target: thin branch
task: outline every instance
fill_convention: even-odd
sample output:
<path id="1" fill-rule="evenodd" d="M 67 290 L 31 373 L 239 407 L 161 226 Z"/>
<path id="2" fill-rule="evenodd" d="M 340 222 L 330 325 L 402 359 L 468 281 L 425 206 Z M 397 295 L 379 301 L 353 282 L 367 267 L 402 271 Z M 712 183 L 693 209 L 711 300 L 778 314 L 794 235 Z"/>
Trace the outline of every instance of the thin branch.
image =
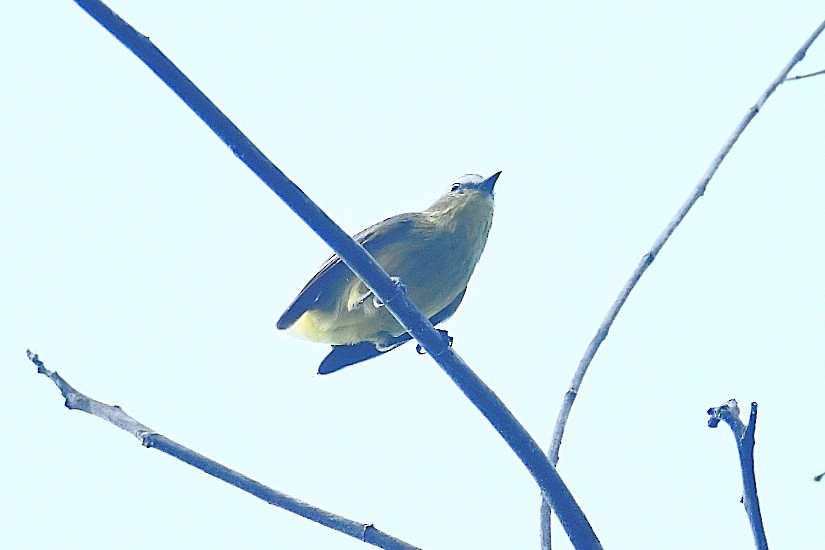
<path id="1" fill-rule="evenodd" d="M 787 81 L 791 81 L 803 79 L 825 74 L 825 70 L 821 70 L 816 72 L 787 78 Z"/>
<path id="2" fill-rule="evenodd" d="M 768 550 L 768 546 L 761 514 L 757 491 L 754 468 L 755 427 L 757 411 L 757 403 L 751 402 L 749 423 L 746 427 L 739 418 L 740 411 L 736 399 L 732 399 L 718 407 L 710 408 L 707 412 L 710 417 L 708 421 L 708 426 L 715 429 L 722 420 L 730 426 L 736 442 L 743 481 L 743 494 L 742 501 L 752 529 L 755 545 L 758 550 Z"/>
<path id="3" fill-rule="evenodd" d="M 305 193 L 292 182 L 146 37 L 136 31 L 99 0 L 75 0 L 77 4 L 135 54 L 189 106 L 247 166 L 322 238 L 383 302 L 388 309 L 414 337 L 496 429 L 534 477 L 544 497 L 556 511 L 565 530 L 576 548 L 602 548 L 595 533 L 567 487 L 535 441 L 495 394 L 474 373 L 408 298 L 403 285 L 393 282 L 361 245 L 355 242 L 317 206 Z"/>
<path id="4" fill-rule="evenodd" d="M 704 195 L 707 186 L 723 161 L 746 128 L 780 84 L 784 82 L 792 68 L 805 57 L 807 51 L 811 45 L 825 29 L 824 20 L 798 50 L 745 115 L 732 134 L 722 147 L 688 197 L 642 259 L 612 305 L 586 350 L 573 377 L 569 388 L 565 395 L 557 419 L 551 443 L 547 455 L 554 466 L 558 464 L 560 448 L 565 428 L 574 402 L 577 396 L 585 375 L 596 353 L 608 334 L 609 330 L 628 297 L 642 276 L 655 259 L 670 237 L 700 197 Z M 541 547 L 545 550 L 550 550 L 550 510 L 546 502 L 542 502 L 541 513 Z"/>
<path id="5" fill-rule="evenodd" d="M 65 400 L 65 406 L 71 410 L 78 410 L 100 418 L 133 435 L 147 448 L 155 448 L 223 481 L 235 486 L 268 503 L 296 514 L 362 541 L 381 548 L 397 550 L 419 550 L 418 548 L 377 529 L 371 524 L 360 523 L 316 507 L 266 486 L 226 467 L 156 432 L 127 414 L 122 408 L 104 403 L 91 398 L 76 390 L 62 377 L 55 371 L 48 370 L 38 356 L 27 349 L 27 356 L 37 367 L 37 372 L 46 376 L 58 387 Z"/>

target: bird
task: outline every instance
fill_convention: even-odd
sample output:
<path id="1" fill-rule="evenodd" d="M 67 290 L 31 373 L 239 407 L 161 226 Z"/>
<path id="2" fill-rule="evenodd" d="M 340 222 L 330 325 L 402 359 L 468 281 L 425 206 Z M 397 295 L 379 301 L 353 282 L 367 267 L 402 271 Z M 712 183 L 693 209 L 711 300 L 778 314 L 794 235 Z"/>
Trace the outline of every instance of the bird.
<path id="1" fill-rule="evenodd" d="M 446 192 L 424 211 L 399 214 L 381 221 L 355 234 L 352 238 L 362 245 L 392 278 L 403 284 L 410 299 L 435 326 L 453 315 L 463 299 L 470 279 L 485 247 L 493 218 L 495 185 L 500 175 L 500 171 L 487 178 L 468 173 L 454 181 Z M 381 355 L 412 339 L 379 299 L 350 269 L 337 254 L 333 254 L 321 266 L 277 321 L 276 327 L 293 336 L 314 342 L 332 344 L 332 350 L 319 365 L 318 374 L 327 374 Z"/>

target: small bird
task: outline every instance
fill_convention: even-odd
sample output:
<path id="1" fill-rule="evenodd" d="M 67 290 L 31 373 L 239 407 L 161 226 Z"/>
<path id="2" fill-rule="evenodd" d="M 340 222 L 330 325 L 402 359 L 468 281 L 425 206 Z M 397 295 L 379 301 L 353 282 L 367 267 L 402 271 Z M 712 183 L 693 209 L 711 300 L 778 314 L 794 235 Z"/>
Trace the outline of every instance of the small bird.
<path id="1" fill-rule="evenodd" d="M 464 297 L 468 282 L 483 252 L 492 222 L 494 207 L 494 187 L 501 171 L 485 179 L 476 174 L 467 174 L 455 181 L 446 193 L 424 211 L 396 215 L 369 227 L 352 237 L 369 252 L 388 274 L 403 283 L 410 299 L 434 325 L 447 320 L 456 310 Z M 277 328 L 303 339 L 332 345 L 332 350 L 319 366 L 319 374 L 327 374 L 380 355 L 410 341 L 411 337 L 367 286 L 335 254 L 327 259 L 277 321 Z"/>

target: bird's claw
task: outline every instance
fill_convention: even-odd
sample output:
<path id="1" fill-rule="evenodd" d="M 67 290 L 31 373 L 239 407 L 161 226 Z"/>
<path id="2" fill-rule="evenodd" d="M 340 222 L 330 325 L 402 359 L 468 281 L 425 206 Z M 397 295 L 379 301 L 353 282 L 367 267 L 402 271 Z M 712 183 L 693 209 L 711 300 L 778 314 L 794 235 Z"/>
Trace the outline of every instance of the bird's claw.
<path id="1" fill-rule="evenodd" d="M 454 339 L 446 330 L 440 329 L 436 329 L 442 336 L 446 341 L 448 347 L 452 347 Z M 420 355 L 426 355 L 426 350 L 424 350 L 421 344 L 416 344 L 416 352 Z"/>

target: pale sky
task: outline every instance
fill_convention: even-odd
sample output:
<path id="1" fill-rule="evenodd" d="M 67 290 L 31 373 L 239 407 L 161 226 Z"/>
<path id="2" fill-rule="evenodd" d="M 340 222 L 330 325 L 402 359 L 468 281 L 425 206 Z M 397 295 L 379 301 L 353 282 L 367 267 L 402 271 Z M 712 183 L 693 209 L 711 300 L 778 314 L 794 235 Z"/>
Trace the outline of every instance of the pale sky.
<path id="1" fill-rule="evenodd" d="M 0 474 L 0 548 L 366 548 L 362 543 L 271 506 L 160 453 L 93 417 L 64 409 L 58 392 L 24 357 L 30 347 L 80 391 L 124 409 L 155 430 L 274 488 L 427 549 L 538 548 L 539 492 L 529 474 L 494 430 L 429 358 L 416 355 L 413 344 L 327 377 L 314 374 L 328 347 L 288 338 L 274 329 L 276 319 L 330 251 L 147 68 L 72 2 L 9 2 L 0 21 L 0 56 L 4 67 L 0 220 L 0 388 L 0 429 L 5 443 Z M 295 182 L 350 233 L 390 215 L 425 208 L 460 174 L 503 172 L 496 188 L 497 208 L 489 242 L 460 309 L 445 326 L 455 338 L 455 349 L 509 406 L 543 448 L 549 443 L 559 405 L 579 359 L 617 293 L 743 115 L 824 17 L 812 2 L 637 2 L 620 4 L 431 2 L 406 5 L 371 2 L 231 3 L 148 1 L 109 4 L 167 54 Z M 593 363 L 571 417 L 558 468 L 607 549 L 752 548 L 734 442 L 727 427 L 707 429 L 705 410 L 730 398 L 759 403 L 756 472 L 768 540 L 776 548 L 815 548 L 825 539 L 825 485 L 811 481 L 825 466 L 822 342 L 825 208 L 825 76 L 782 85 L 734 149 L 705 194 L 639 284 Z M 825 42 L 820 38 L 792 75 L 825 69 Z M 571 548 L 557 526 L 555 549 Z"/>

